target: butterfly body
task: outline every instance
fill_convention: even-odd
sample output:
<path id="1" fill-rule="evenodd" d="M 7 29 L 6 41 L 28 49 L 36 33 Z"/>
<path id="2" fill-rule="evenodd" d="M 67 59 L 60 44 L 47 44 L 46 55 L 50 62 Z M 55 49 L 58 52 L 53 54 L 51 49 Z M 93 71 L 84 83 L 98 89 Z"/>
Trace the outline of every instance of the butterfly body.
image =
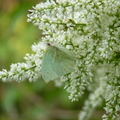
<path id="1" fill-rule="evenodd" d="M 42 75 L 43 79 L 47 82 L 49 81 L 57 78 L 71 72 L 71 70 L 72 72 L 75 66 L 75 57 L 73 53 L 74 52 L 72 52 L 66 48 L 62 47 L 59 47 L 53 46 L 49 44 L 49 47 L 47 48 L 43 57 L 42 63 L 42 67 L 41 72 L 42 70 Z"/>

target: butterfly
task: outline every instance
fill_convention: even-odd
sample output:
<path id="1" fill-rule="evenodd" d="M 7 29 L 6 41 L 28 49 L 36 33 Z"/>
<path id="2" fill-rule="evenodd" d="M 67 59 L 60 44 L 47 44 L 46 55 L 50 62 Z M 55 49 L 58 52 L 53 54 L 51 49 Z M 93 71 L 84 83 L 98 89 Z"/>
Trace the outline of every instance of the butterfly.
<path id="1" fill-rule="evenodd" d="M 59 47 L 53 46 L 49 43 L 47 43 L 48 47 L 45 52 L 42 60 L 42 66 L 41 70 L 43 79 L 47 82 L 51 80 L 53 80 L 62 76 L 73 71 L 75 67 L 76 63 L 76 61 L 74 53 L 66 48 L 61 46 Z"/>

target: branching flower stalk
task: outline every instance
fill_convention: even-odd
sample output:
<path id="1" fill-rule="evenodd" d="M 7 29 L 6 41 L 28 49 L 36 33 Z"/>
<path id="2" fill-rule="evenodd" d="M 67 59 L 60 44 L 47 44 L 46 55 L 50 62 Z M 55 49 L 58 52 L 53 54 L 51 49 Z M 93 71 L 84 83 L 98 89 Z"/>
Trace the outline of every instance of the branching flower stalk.
<path id="1" fill-rule="evenodd" d="M 12 81 L 22 81 L 28 79 L 31 83 L 31 81 L 35 81 L 41 76 L 40 72 L 41 70 L 42 58 L 46 49 L 46 42 L 53 44 L 61 45 L 74 52 L 76 56 L 76 66 L 73 72 L 59 78 L 59 80 L 53 80 L 57 86 L 58 85 L 63 84 L 66 91 L 70 93 L 69 98 L 71 101 L 75 101 L 79 99 L 79 97 L 83 95 L 85 88 L 92 92 L 91 93 L 83 108 L 83 111 L 79 115 L 79 120 L 88 120 L 90 115 L 95 108 L 102 103 L 103 99 L 107 105 L 104 108 L 107 114 L 103 115 L 103 120 L 115 120 L 120 112 L 120 1 L 118 0 L 57 0 L 55 1 L 51 0 L 46 2 L 38 4 L 32 9 L 28 15 L 28 22 L 31 22 L 35 25 L 41 30 L 43 35 L 40 42 L 36 44 L 32 45 L 32 49 L 36 54 L 26 54 L 24 63 L 20 63 L 12 64 L 9 71 L 3 69 L 0 73 L 0 79 L 5 82 Z"/>

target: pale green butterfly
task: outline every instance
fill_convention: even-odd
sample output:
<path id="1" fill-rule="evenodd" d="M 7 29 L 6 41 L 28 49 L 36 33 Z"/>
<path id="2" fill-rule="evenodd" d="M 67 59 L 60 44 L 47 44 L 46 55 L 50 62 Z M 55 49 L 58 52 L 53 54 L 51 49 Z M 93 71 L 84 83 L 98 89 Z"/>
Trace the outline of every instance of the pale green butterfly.
<path id="1" fill-rule="evenodd" d="M 66 48 L 60 46 L 60 47 L 53 46 L 49 43 L 47 43 L 48 47 L 45 52 L 42 60 L 42 66 L 41 70 L 43 79 L 47 82 L 51 80 L 53 80 L 68 73 L 72 72 L 75 67 L 76 61 L 75 56 L 72 51 L 71 51 Z"/>

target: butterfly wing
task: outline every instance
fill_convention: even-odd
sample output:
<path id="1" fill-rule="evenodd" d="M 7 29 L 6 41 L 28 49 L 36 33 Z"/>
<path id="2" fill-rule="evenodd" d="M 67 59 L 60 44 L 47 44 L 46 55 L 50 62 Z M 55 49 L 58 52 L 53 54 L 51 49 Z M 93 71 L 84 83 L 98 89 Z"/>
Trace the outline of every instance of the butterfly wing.
<path id="1" fill-rule="evenodd" d="M 67 49 L 62 47 L 58 48 L 54 46 L 50 46 L 50 48 L 49 46 L 45 53 L 42 61 L 42 67 L 41 72 L 42 70 L 42 75 L 43 79 L 47 82 L 49 81 L 57 78 L 71 72 L 71 70 L 72 72 L 75 66 L 75 57 L 73 53 L 72 51 L 71 53 L 71 51 Z"/>
<path id="2" fill-rule="evenodd" d="M 51 67 L 52 65 L 53 70 L 59 77 L 71 72 L 71 70 L 72 72 L 75 66 L 75 62 L 76 63 L 75 57 L 73 53 L 74 52 L 72 52 L 69 50 L 65 48 L 61 47 L 62 48 L 56 48 L 56 53 L 54 59 L 51 63 Z"/>
<path id="3" fill-rule="evenodd" d="M 59 77 L 53 69 L 51 65 L 52 64 L 54 59 L 53 59 L 56 54 L 55 47 L 48 47 L 46 51 L 42 60 L 42 66 L 41 70 L 43 79 L 47 82 L 54 79 Z"/>
<path id="4" fill-rule="evenodd" d="M 69 55 L 69 58 L 74 60 L 75 61 L 76 61 L 75 54 L 71 51 L 66 48 L 62 47 L 59 47 L 59 50 L 67 54 L 68 57 Z"/>

